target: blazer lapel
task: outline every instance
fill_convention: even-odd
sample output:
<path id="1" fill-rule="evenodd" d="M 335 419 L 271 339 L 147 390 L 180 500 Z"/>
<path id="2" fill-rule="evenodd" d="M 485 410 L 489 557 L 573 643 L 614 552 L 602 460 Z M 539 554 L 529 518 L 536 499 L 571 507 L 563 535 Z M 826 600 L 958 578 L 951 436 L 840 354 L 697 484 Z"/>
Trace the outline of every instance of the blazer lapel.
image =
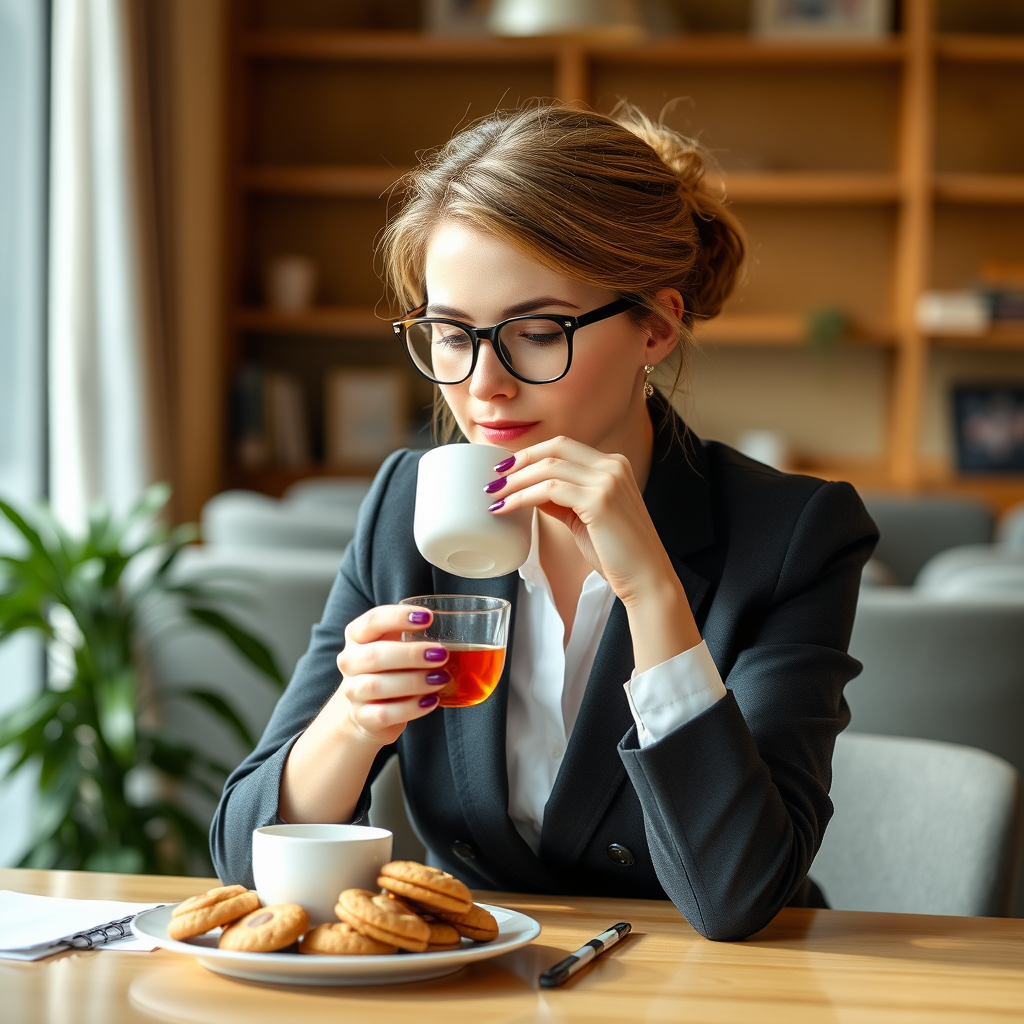
<path id="1" fill-rule="evenodd" d="M 545 810 L 541 842 L 541 859 L 564 868 L 580 858 L 626 775 L 616 746 L 634 723 L 623 688 L 635 665 L 625 606 L 616 599 L 601 640 L 574 729 Z M 710 590 L 710 583 L 686 565 L 685 558 L 714 543 L 713 513 L 703 448 L 673 414 L 678 435 L 670 421 L 657 426 L 651 469 L 644 495 L 646 507 L 686 592 L 692 611 L 696 617 Z"/>
<path id="2" fill-rule="evenodd" d="M 509 795 L 506 755 L 506 727 L 511 657 L 507 659 L 498 687 L 485 702 L 468 708 L 442 709 L 453 777 L 461 806 L 472 831 L 475 843 L 482 856 L 473 868 L 486 876 L 494 874 L 487 865 L 495 865 L 517 876 L 536 889 L 552 889 L 553 881 L 516 829 L 507 812 Z M 433 569 L 435 593 L 475 594 L 503 598 L 512 604 L 508 645 L 513 644 L 519 576 L 515 573 L 491 579 L 467 579 Z M 493 878 L 498 888 L 508 888 L 508 878 L 500 870 Z"/>

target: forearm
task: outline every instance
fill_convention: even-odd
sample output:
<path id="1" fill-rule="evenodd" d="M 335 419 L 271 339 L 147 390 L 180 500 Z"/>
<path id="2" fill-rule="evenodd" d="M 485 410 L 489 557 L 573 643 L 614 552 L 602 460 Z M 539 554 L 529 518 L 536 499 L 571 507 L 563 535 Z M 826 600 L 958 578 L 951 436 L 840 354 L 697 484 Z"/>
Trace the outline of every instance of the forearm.
<path id="1" fill-rule="evenodd" d="M 690 608 L 685 590 L 665 557 L 667 571 L 652 571 L 636 590 L 636 595 L 624 600 L 633 644 L 635 669 L 638 673 L 646 671 L 700 644 L 702 639 Z"/>
<path id="2" fill-rule="evenodd" d="M 374 760 L 381 746 L 354 732 L 343 706 L 346 698 L 338 691 L 293 745 L 285 764 L 281 779 L 279 797 L 280 817 L 291 823 L 323 822 L 329 823 L 350 821 L 354 813 Z"/>

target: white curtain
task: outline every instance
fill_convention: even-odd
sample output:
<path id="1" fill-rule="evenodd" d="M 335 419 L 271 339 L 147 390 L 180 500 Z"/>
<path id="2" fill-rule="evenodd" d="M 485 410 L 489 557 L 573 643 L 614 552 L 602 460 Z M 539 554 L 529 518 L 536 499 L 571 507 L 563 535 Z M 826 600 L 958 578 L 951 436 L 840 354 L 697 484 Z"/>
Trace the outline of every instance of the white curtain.
<path id="1" fill-rule="evenodd" d="M 49 321 L 49 491 L 53 508 L 68 527 L 80 530 L 90 505 L 100 499 L 123 512 L 163 470 L 160 394 L 166 390 L 161 371 L 154 232 L 152 161 L 145 128 L 149 96 L 144 80 L 145 62 L 137 51 L 138 17 L 146 12 L 143 0 L 55 0 L 52 4 Z"/>

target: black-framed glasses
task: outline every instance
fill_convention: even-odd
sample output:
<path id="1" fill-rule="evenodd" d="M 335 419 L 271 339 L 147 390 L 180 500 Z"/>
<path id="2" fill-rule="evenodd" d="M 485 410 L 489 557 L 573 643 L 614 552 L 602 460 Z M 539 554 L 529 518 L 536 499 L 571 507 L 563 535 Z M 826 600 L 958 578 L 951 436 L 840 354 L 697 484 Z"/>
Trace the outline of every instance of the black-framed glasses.
<path id="1" fill-rule="evenodd" d="M 524 383 L 536 384 L 556 382 L 566 375 L 571 365 L 574 333 L 581 328 L 616 315 L 639 305 L 634 300 L 621 298 L 578 317 L 549 314 L 530 314 L 513 317 L 488 328 L 476 327 L 456 320 L 417 316 L 426 306 L 393 323 L 394 334 L 404 341 L 407 352 L 417 371 L 434 383 L 452 385 L 461 383 L 471 376 L 476 366 L 481 340 L 489 341 L 499 360 L 508 372 Z"/>

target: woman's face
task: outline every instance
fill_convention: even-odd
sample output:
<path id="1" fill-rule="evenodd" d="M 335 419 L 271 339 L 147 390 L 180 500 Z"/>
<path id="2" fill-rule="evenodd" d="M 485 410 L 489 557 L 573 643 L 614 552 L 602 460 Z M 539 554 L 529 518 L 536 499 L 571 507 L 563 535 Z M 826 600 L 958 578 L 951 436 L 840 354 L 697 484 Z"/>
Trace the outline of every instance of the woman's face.
<path id="1" fill-rule="evenodd" d="M 649 424 L 643 392 L 644 364 L 661 360 L 675 343 L 652 339 L 649 331 L 623 313 L 581 328 L 574 334 L 572 364 L 567 376 L 551 384 L 525 384 L 508 373 L 487 341 L 482 342 L 473 376 L 462 384 L 440 386 L 443 394 L 467 440 L 517 450 L 561 434 L 603 451 L 623 451 L 636 432 Z M 455 221 L 442 224 L 434 233 L 426 257 L 427 315 L 448 317 L 486 328 L 515 315 L 538 312 L 580 316 L 619 298 L 614 292 L 576 281 L 536 263 L 495 236 Z"/>

